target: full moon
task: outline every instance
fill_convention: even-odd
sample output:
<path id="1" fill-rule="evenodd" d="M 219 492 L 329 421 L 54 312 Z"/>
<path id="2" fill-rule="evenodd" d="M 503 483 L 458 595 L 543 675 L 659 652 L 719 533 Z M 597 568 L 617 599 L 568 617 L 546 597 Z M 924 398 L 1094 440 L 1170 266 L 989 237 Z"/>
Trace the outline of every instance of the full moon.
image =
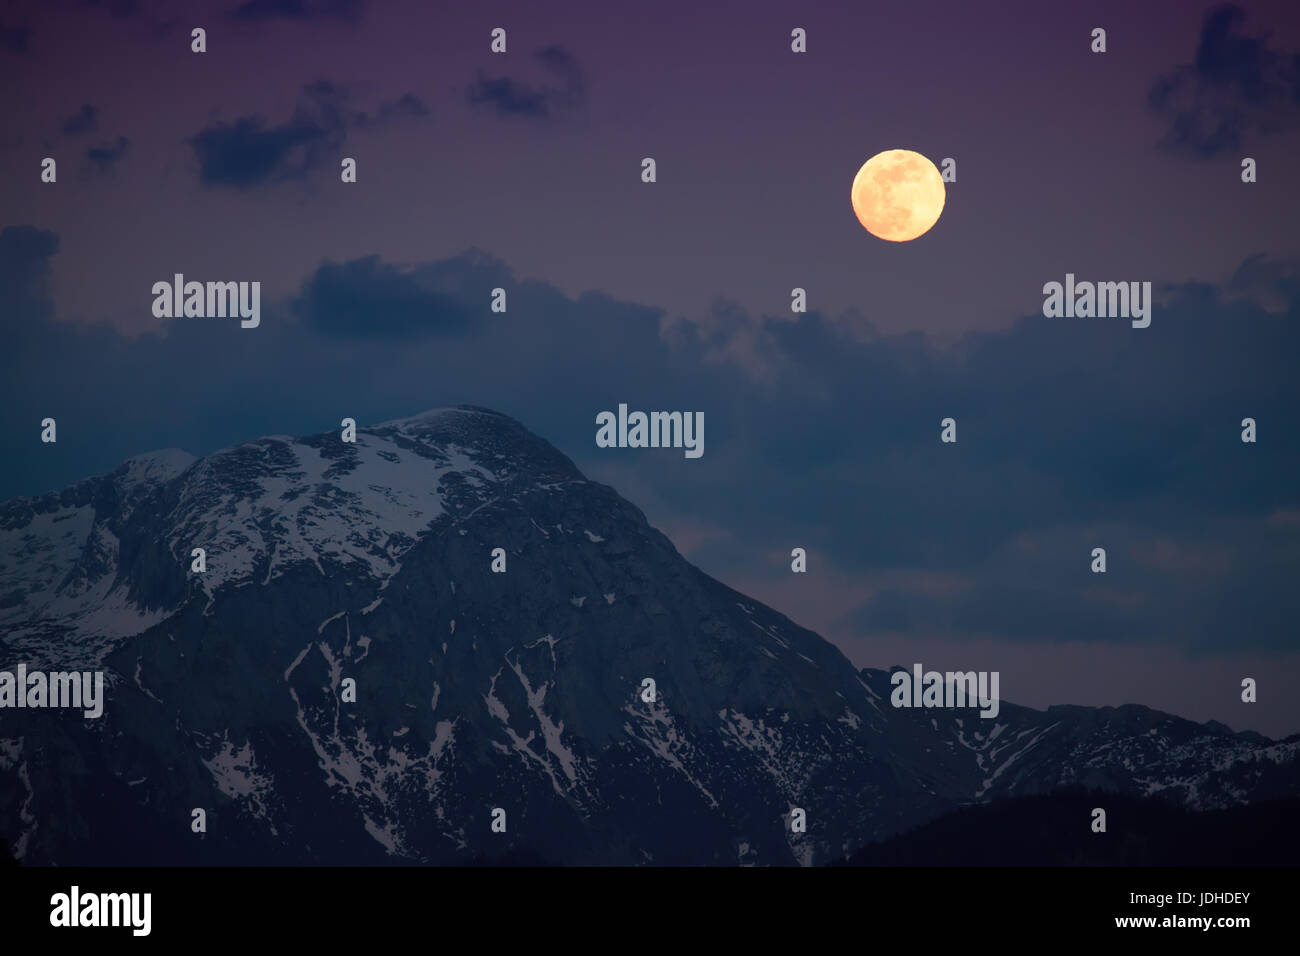
<path id="1" fill-rule="evenodd" d="M 896 242 L 913 240 L 927 232 L 939 219 L 945 203 L 945 186 L 941 175 L 935 165 L 925 156 L 909 150 L 894 149 L 878 153 L 862 165 L 854 178 L 851 190 L 852 206 L 861 225 L 876 237 Z"/>

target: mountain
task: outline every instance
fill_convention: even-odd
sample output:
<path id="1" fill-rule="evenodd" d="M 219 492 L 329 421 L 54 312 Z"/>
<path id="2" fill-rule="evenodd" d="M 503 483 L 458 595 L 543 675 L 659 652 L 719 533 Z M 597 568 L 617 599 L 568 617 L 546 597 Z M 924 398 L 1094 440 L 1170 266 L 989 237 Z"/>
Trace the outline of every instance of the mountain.
<path id="1" fill-rule="evenodd" d="M 860 866 L 952 866 L 955 860 L 970 866 L 1163 866 L 1190 867 L 1293 866 L 1300 857 L 1300 800 L 1293 798 L 1196 812 L 1155 797 L 1138 797 L 1073 787 L 1042 795 L 998 799 L 991 803 L 966 806 L 927 824 L 856 851 L 841 864 Z M 1092 831 L 1092 811 L 1099 806 L 1107 811 L 1107 827 L 1104 833 Z"/>
<path id="2" fill-rule="evenodd" d="M 0 506 L 0 670 L 104 670 L 108 684 L 103 717 L 89 720 L 70 710 L 0 709 L 0 834 L 25 864 L 276 863 L 473 863 L 529 860 L 589 864 L 806 864 L 828 862 L 970 803 L 1079 785 L 1209 809 L 1298 794 L 1300 735 L 1280 742 L 1134 707 L 1032 710 L 1004 702 L 992 721 L 971 710 L 897 710 L 889 705 L 889 671 L 856 669 L 832 644 L 691 566 L 640 511 L 511 418 L 463 405 L 357 430 L 355 444 L 335 434 L 267 437 L 198 459 L 174 450 L 133 458 L 108 475 Z M 791 832 L 793 808 L 806 811 L 807 832 Z M 491 571 L 495 548 L 505 551 L 506 572 Z M 206 832 L 192 831 L 195 809 L 206 811 Z M 492 830 L 495 809 L 505 810 L 505 833 Z M 643 701 L 644 679 L 654 680 L 655 700 Z M 201 547 L 206 570 L 191 570 Z"/>

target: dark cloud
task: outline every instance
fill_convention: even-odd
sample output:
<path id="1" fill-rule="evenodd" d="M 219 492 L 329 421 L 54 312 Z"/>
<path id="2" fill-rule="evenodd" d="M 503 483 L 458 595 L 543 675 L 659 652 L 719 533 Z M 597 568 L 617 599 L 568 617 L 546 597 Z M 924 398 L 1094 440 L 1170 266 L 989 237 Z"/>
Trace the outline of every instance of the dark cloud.
<path id="1" fill-rule="evenodd" d="M 296 108 L 294 118 L 301 121 L 314 121 L 324 128 L 331 129 L 341 129 L 346 125 L 345 114 L 345 105 L 350 96 L 349 91 L 340 85 L 324 79 L 320 79 L 306 85 L 303 90 L 303 99 Z"/>
<path id="2" fill-rule="evenodd" d="M 321 163 L 327 142 L 339 142 L 338 131 L 325 128 L 314 122 L 294 120 L 271 127 L 254 117 L 246 117 L 229 124 L 217 124 L 200 131 L 191 141 L 200 164 L 200 181 L 206 185 L 244 188 L 287 179 L 300 179 Z"/>
<path id="3" fill-rule="evenodd" d="M 232 15 L 235 19 L 249 21 L 263 21 L 276 19 L 295 20 L 316 20 L 337 19 L 354 22 L 360 19 L 365 5 L 364 0 L 247 0 L 233 9 Z"/>
<path id="4" fill-rule="evenodd" d="M 519 280 L 503 263 L 477 252 L 406 268 L 372 257 L 320 265 L 287 304 L 264 300 L 262 326 L 251 331 L 220 320 L 176 320 L 162 334 L 131 338 L 51 320 L 41 293 L 56 237 L 25 228 L 0 234 L 0 305 L 17 319 L 0 361 L 11 413 L 0 420 L 0 441 L 14 456 L 0 475 L 0 497 L 61 486 L 155 446 L 176 445 L 200 454 L 262 434 L 321 432 L 347 414 L 371 423 L 459 401 L 499 409 L 551 441 L 589 473 L 686 530 L 726 529 L 691 558 L 725 579 L 761 579 L 769 555 L 799 543 L 815 558 L 808 586 L 880 581 L 861 596 L 842 596 L 845 634 L 984 635 L 1019 641 L 1162 642 L 1209 650 L 1291 648 L 1300 574 L 1300 446 L 1286 437 L 1300 397 L 1292 360 L 1300 350 L 1300 297 L 1294 264 L 1248 258 L 1235 289 L 1191 284 L 1162 290 L 1149 329 L 1132 329 L 1126 320 L 1027 317 L 1005 332 L 971 334 L 947 348 L 921 334 L 879 335 L 852 315 L 750 316 L 731 303 L 665 331 L 661 312 L 592 292 L 573 298 L 542 282 Z M 594 448 L 595 414 L 624 402 L 634 409 L 699 409 L 707 416 L 705 455 L 689 462 L 678 453 Z M 45 454 L 28 432 L 53 407 L 80 437 L 57 456 Z M 1259 422 L 1259 443 L 1240 442 L 1240 420 L 1249 415 Z M 957 418 L 958 444 L 939 442 L 941 418 Z M 1265 311 L 1253 295 L 1269 286 L 1285 307 Z M 1090 551 L 1107 548 L 1108 574 L 1090 573 Z M 507 289 L 508 312 L 490 312 L 491 289 Z"/>
<path id="5" fill-rule="evenodd" d="M 1194 62 L 1177 68 L 1155 80 L 1148 94 L 1148 103 L 1153 112 L 1168 124 L 1160 145 L 1172 151 L 1204 160 L 1243 148 L 1248 136 L 1272 134 L 1286 128 L 1295 128 L 1300 119 L 1300 55 L 1271 49 L 1265 36 L 1246 36 L 1240 31 L 1246 15 L 1241 7 L 1230 3 L 1210 9 L 1205 17 Z"/>
<path id="6" fill-rule="evenodd" d="M 328 80 L 317 80 L 304 87 L 301 101 L 288 121 L 271 126 L 259 117 L 250 116 L 205 128 L 189 140 L 199 162 L 200 182 L 209 186 L 247 188 L 292 180 L 301 180 L 328 161 L 336 161 L 349 129 L 428 116 L 428 108 L 411 92 L 381 104 L 375 115 L 348 109 L 349 90 Z"/>
<path id="7" fill-rule="evenodd" d="M 49 318 L 52 308 L 50 300 L 50 261 L 60 248 L 57 234 L 30 226 L 11 226 L 0 231 L 0 308 L 12 322 L 6 321 L 6 331 L 18 331 L 19 323 Z"/>
<path id="8" fill-rule="evenodd" d="M 374 114 L 358 112 L 353 115 L 352 124 L 359 128 L 382 125 L 396 121 L 420 119 L 430 116 L 431 111 L 421 98 L 409 91 L 396 99 L 382 102 Z"/>
<path id="9" fill-rule="evenodd" d="M 558 46 L 549 46 L 537 52 L 535 57 L 544 69 L 555 77 L 559 85 L 553 83 L 535 85 L 523 80 L 506 76 L 490 77 L 482 72 L 467 91 L 467 101 L 473 106 L 494 110 L 498 115 L 537 118 L 553 118 L 560 114 L 580 107 L 586 98 L 586 85 L 582 72 L 573 57 Z"/>
<path id="10" fill-rule="evenodd" d="M 77 135 L 92 131 L 96 128 L 98 109 L 90 104 L 83 104 L 79 111 L 66 119 L 61 126 L 61 131 L 68 135 Z"/>
<path id="11" fill-rule="evenodd" d="M 1227 285 L 1229 291 L 1255 296 L 1265 300 L 1270 299 L 1285 301 L 1300 299 L 1300 264 L 1293 261 L 1271 259 L 1263 254 L 1255 254 L 1244 260 L 1233 273 Z"/>
<path id="12" fill-rule="evenodd" d="M 305 325 L 328 336 L 346 339 L 406 340 L 465 335 L 488 313 L 490 291 L 503 276 L 501 267 L 485 268 L 467 259 L 411 272 L 403 271 L 372 256 L 340 264 L 323 263 L 304 285 L 299 295 L 290 307 Z M 477 287 L 479 306 L 472 306 L 467 284 Z M 448 288 L 444 280 L 449 273 L 456 278 L 458 288 Z"/>
<path id="13" fill-rule="evenodd" d="M 30 26 L 20 26 L 12 27 L 0 24 L 0 51 L 23 54 L 28 52 L 30 48 Z"/>
<path id="14" fill-rule="evenodd" d="M 115 142 L 87 149 L 87 158 L 99 171 L 108 171 L 120 160 L 125 153 L 129 145 L 129 140 L 123 136 L 119 136 Z"/>
<path id="15" fill-rule="evenodd" d="M 546 94 L 523 83 L 506 77 L 491 78 L 481 73 L 466 95 L 470 105 L 493 107 L 499 114 L 506 115 L 542 117 L 549 115 L 549 106 Z"/>
<path id="16" fill-rule="evenodd" d="M 585 79 L 574 57 L 559 46 L 551 45 L 537 52 L 535 56 L 544 68 L 556 75 L 563 83 L 563 90 L 569 95 L 576 98 L 584 97 L 586 90 Z"/>

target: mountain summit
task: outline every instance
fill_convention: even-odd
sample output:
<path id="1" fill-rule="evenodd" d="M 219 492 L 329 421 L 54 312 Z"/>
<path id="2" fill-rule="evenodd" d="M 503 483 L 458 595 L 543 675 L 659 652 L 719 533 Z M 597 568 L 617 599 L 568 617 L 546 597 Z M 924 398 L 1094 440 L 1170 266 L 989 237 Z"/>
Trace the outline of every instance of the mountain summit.
<path id="1" fill-rule="evenodd" d="M 995 721 L 971 711 L 894 710 L 887 671 L 858 671 L 828 642 L 692 567 L 637 509 L 510 417 L 462 405 L 357 430 L 354 444 L 336 434 L 267 437 L 197 459 L 175 450 L 138 457 L 61 492 L 0 505 L 0 670 L 106 671 L 104 717 L 51 709 L 0 709 L 0 834 L 23 862 L 44 864 L 472 862 L 530 855 L 558 863 L 806 864 L 824 862 L 970 802 L 1079 784 L 1210 808 L 1297 794 L 1299 736 L 1280 743 L 1135 707 L 1026 709 L 1004 702 Z M 806 815 L 806 833 L 790 825 L 796 807 Z"/>

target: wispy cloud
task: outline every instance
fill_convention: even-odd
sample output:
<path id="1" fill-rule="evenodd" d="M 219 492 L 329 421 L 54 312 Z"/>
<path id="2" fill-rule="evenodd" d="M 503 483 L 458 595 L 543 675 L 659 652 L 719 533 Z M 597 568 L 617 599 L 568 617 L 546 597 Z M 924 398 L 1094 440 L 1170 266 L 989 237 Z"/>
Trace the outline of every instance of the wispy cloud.
<path id="1" fill-rule="evenodd" d="M 124 136 L 119 136 L 113 142 L 89 148 L 86 154 L 87 158 L 95 168 L 102 172 L 109 170 L 119 162 L 127 150 L 130 141 Z"/>
<path id="2" fill-rule="evenodd" d="M 500 116 L 549 119 L 579 108 L 585 102 L 587 86 L 582 72 L 573 56 L 560 47 L 552 45 L 538 51 L 534 56 L 543 69 L 553 77 L 554 82 L 534 84 L 522 79 L 506 76 L 492 77 L 481 72 L 467 92 L 467 100 L 473 107 L 491 110 Z"/>
<path id="3" fill-rule="evenodd" d="M 336 159 L 350 129 L 369 128 L 390 123 L 422 119 L 431 114 L 428 106 L 412 92 L 381 103 L 373 114 L 348 108 L 350 93 L 346 88 L 326 80 L 319 80 L 305 86 L 299 105 L 287 120 L 271 125 L 258 116 L 245 116 L 228 123 L 217 123 L 204 128 L 189 140 L 199 163 L 199 177 L 204 186 L 248 188 L 305 178 L 328 160 Z"/>
<path id="4" fill-rule="evenodd" d="M 81 108 L 74 114 L 66 119 L 61 126 L 61 131 L 67 135 L 78 135 L 93 131 L 96 127 L 98 108 L 90 104 L 83 104 Z"/>
<path id="5" fill-rule="evenodd" d="M 1241 31 L 1247 14 L 1240 6 L 1229 4 L 1212 8 L 1205 17 L 1194 61 L 1160 76 L 1149 89 L 1149 108 L 1167 124 L 1160 145 L 1171 151 L 1199 159 L 1208 159 L 1241 149 L 1251 136 L 1267 136 L 1300 123 L 1300 54 L 1270 48 L 1267 35 L 1249 36 Z"/>

